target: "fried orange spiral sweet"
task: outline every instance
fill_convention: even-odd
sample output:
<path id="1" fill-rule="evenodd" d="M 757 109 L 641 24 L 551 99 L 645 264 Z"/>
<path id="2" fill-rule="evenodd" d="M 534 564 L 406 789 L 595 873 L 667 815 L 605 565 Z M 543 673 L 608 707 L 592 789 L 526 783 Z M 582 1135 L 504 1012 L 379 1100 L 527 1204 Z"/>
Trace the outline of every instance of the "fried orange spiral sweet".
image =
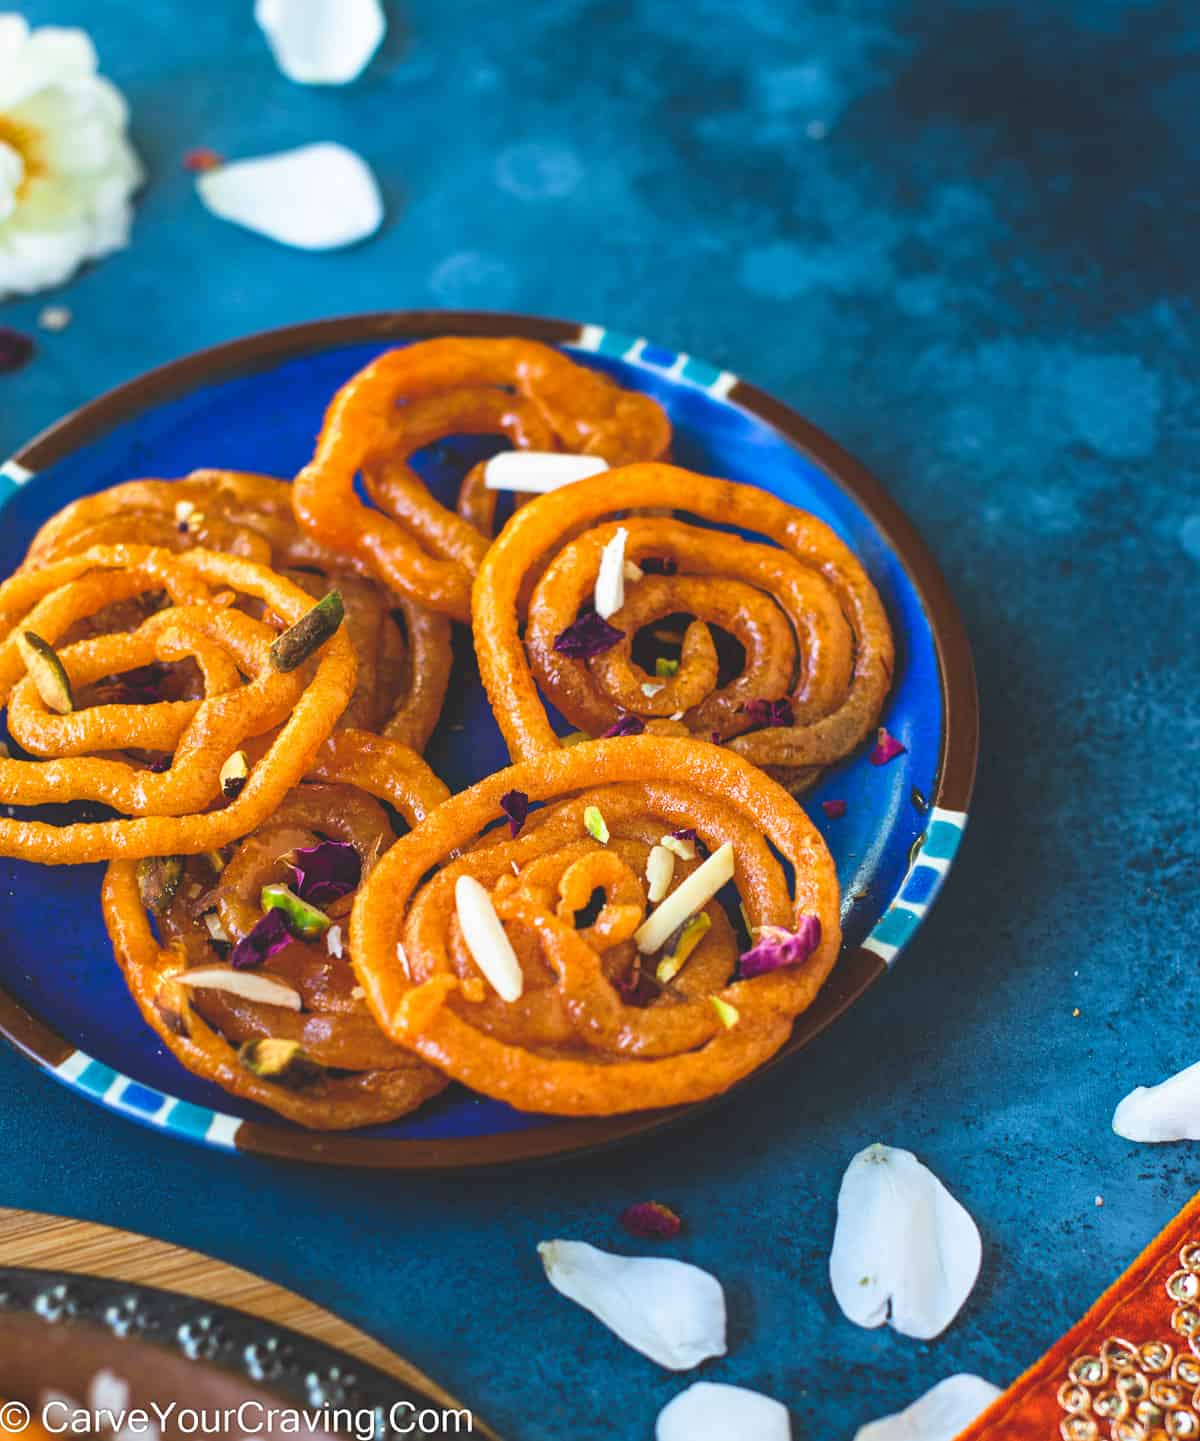
<path id="1" fill-rule="evenodd" d="M 297 476 L 293 493 L 296 516 L 304 530 L 322 544 L 357 560 L 391 589 L 465 622 L 469 620 L 471 583 L 485 554 L 494 512 L 483 494 L 479 474 L 466 483 L 460 516 L 436 502 L 409 463 L 416 451 L 440 438 L 463 433 L 504 433 L 518 448 L 559 449 L 597 456 L 615 464 L 664 456 L 670 444 L 670 425 L 662 408 L 648 396 L 624 390 L 606 377 L 579 365 L 552 348 L 530 340 L 462 338 L 428 340 L 381 355 L 344 385 L 329 407 L 313 459 Z M 354 484 L 360 473 L 377 508 L 369 508 L 357 498 Z"/>
<path id="2" fill-rule="evenodd" d="M 350 700 L 357 674 L 353 646 L 340 628 L 300 669 L 280 670 L 271 655 L 276 637 L 313 610 L 311 597 L 295 584 L 256 562 L 199 549 L 178 555 L 154 547 L 119 545 L 95 548 L 18 573 L 0 587 L 0 702 L 7 703 L 10 734 L 39 760 L 0 759 L 0 803 L 23 806 L 82 801 L 101 802 L 122 813 L 122 818 L 62 825 L 0 817 L 0 854 L 51 864 L 199 852 L 231 842 L 263 821 L 311 766 Z M 84 697 L 96 682 L 156 663 L 171 666 L 193 661 L 203 681 L 203 695 L 143 704 L 87 704 L 63 714 L 53 713 L 25 669 L 20 640 L 31 632 L 53 648 L 75 694 Z M 271 735 L 237 797 L 220 809 L 222 768 L 245 742 Z M 130 601 L 147 600 L 155 606 L 164 595 L 172 604 L 152 610 L 135 629 L 90 633 L 99 618 Z M 168 768 L 158 770 L 135 757 L 143 749 L 166 753 Z M 236 607 L 239 596 L 275 619 L 271 624 Z"/>
<path id="3" fill-rule="evenodd" d="M 538 689 L 581 731 L 597 737 L 617 724 L 717 740 L 796 786 L 855 749 L 876 726 L 893 671 L 893 637 L 881 600 L 859 561 L 823 522 L 753 486 L 707 477 L 662 464 L 639 464 L 601 474 L 539 497 L 514 515 L 486 557 L 474 588 L 474 633 L 481 675 L 513 759 L 540 755 L 559 746 Z M 603 551 L 625 530 L 625 561 L 636 567 L 599 643 L 572 654 L 563 641 L 592 602 Z M 734 675 L 727 677 L 709 626 L 733 636 L 744 658 Z M 724 527 L 736 527 L 771 541 L 747 540 L 685 520 L 636 512 L 664 506 Z M 656 648 L 665 664 L 652 666 L 646 656 Z"/>
<path id="4" fill-rule="evenodd" d="M 157 917 L 158 938 L 145 911 L 134 861 L 116 861 L 109 866 L 103 888 L 103 912 L 118 964 L 145 1019 L 176 1058 L 192 1072 L 313 1129 L 340 1129 L 389 1121 L 407 1113 L 446 1087 L 442 1075 L 380 1033 L 357 987 L 343 934 L 353 892 L 324 907 L 333 924 L 321 939 L 286 941 L 248 974 L 273 979 L 300 996 L 303 1009 L 294 1010 L 220 989 L 193 987 L 179 977 L 207 967 L 224 973 L 230 945 L 244 939 L 259 918 L 262 888 L 292 880 L 288 858 L 299 849 L 330 840 L 355 847 L 364 879 L 395 836 L 378 798 L 388 801 L 413 825 L 447 796 L 446 788 L 410 747 L 348 728 L 325 744 L 311 778 L 291 791 L 269 818 L 225 855 L 189 858 L 169 902 Z M 293 1073 L 274 1080 L 245 1065 L 246 1047 L 265 1041 L 287 1043 Z"/>
<path id="5" fill-rule="evenodd" d="M 302 531 L 294 519 L 290 484 L 265 475 L 211 469 L 195 471 L 181 480 L 132 480 L 74 501 L 44 524 L 31 545 L 22 569 L 31 570 L 97 545 L 144 544 L 179 552 L 199 547 L 241 556 L 277 570 L 317 597 L 337 583 L 346 605 L 346 627 L 360 664 L 355 696 L 341 724 L 385 732 L 421 751 L 433 732 L 444 699 L 452 662 L 449 621 L 402 595 L 392 595 L 372 578 L 356 556 L 336 553 Z"/>
<path id="6" fill-rule="evenodd" d="M 839 895 L 834 864 L 819 834 L 789 794 L 746 760 L 721 749 L 685 740 L 645 735 L 555 749 L 497 774 L 452 798 L 388 850 L 358 895 L 349 933 L 355 970 L 380 1027 L 451 1077 L 520 1109 L 564 1115 L 606 1115 L 695 1101 L 723 1091 L 779 1049 L 833 967 L 840 946 Z M 646 936 L 648 857 L 662 836 L 690 830 L 713 852 L 730 843 L 741 909 L 751 929 L 819 923 L 819 940 L 803 962 L 739 980 L 739 945 L 734 924 L 717 899 L 706 899 L 699 943 L 672 977 L 650 984 L 657 996 L 647 1005 L 626 1004 Z M 524 984 L 519 997 L 507 1001 L 483 982 L 456 906 L 462 876 L 482 886 L 517 957 Z M 533 808 L 516 837 L 493 824 L 513 791 L 527 796 Z M 676 858 L 665 906 L 703 863 Z M 661 945 L 641 960 L 640 976 L 658 975 Z M 795 873 L 791 888 L 779 856 Z"/>

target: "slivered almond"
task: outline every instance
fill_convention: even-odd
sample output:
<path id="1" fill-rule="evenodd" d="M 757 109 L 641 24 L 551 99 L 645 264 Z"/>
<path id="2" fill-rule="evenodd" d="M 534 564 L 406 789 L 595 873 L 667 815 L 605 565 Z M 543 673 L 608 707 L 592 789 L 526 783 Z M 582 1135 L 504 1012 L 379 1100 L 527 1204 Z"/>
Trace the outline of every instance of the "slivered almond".
<path id="1" fill-rule="evenodd" d="M 598 474 L 610 468 L 605 461 L 597 457 L 554 452 L 505 451 L 491 458 L 485 465 L 484 480 L 486 489 L 538 493 L 553 491 L 564 485 Z"/>
<path id="2" fill-rule="evenodd" d="M 656 904 L 665 898 L 669 890 L 674 872 L 675 858 L 671 851 L 662 845 L 656 845 L 650 850 L 647 860 L 645 873 L 648 884 L 648 898 L 651 903 Z"/>
<path id="3" fill-rule="evenodd" d="M 635 942 L 641 954 L 652 954 L 665 945 L 671 935 L 716 894 L 734 876 L 735 860 L 732 844 L 726 841 L 669 895 L 634 933 Z"/>
<path id="4" fill-rule="evenodd" d="M 264 973 L 250 970 L 236 970 L 229 966 L 203 966 L 176 974 L 172 979 L 192 989 L 214 989 L 240 996 L 247 1000 L 278 1006 L 298 1012 L 303 1008 L 300 993 L 287 983 Z"/>
<path id="5" fill-rule="evenodd" d="M 624 605 L 624 564 L 625 550 L 628 533 L 625 527 L 620 527 L 602 551 L 594 592 L 595 611 L 606 620 Z"/>
<path id="6" fill-rule="evenodd" d="M 504 930 L 488 893 L 480 883 L 471 876 L 461 874 L 455 882 L 455 897 L 457 914 L 465 942 L 477 966 L 501 998 L 510 1003 L 520 998 L 524 988 L 524 976 L 515 952 Z"/>

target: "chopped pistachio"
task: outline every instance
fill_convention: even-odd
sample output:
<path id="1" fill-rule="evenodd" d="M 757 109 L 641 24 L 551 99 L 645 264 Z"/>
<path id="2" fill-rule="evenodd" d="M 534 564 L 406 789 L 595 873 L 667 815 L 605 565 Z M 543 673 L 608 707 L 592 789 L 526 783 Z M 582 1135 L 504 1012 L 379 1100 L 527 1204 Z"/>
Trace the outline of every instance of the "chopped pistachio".
<path id="1" fill-rule="evenodd" d="M 344 606 L 340 592 L 335 589 L 331 591 L 299 620 L 275 640 L 270 649 L 270 658 L 275 669 L 284 672 L 293 671 L 307 660 L 336 633 L 344 618 Z"/>
<path id="2" fill-rule="evenodd" d="M 740 1018 L 739 1010 L 719 996 L 713 995 L 710 1000 L 721 1022 L 726 1029 L 732 1028 Z"/>
<path id="3" fill-rule="evenodd" d="M 228 799 L 235 799 L 241 792 L 245 785 L 249 775 L 249 767 L 248 758 L 244 750 L 238 750 L 229 756 L 221 768 L 219 775 L 219 779 L 223 795 Z"/>
<path id="4" fill-rule="evenodd" d="M 596 840 L 602 844 L 606 844 L 610 838 L 609 830 L 601 812 L 598 807 L 591 805 L 585 808 L 583 819 L 586 830 Z"/>
<path id="5" fill-rule="evenodd" d="M 659 963 L 656 969 L 656 979 L 664 985 L 673 980 L 711 927 L 711 918 L 707 912 L 698 912 L 681 927 L 674 945 Z"/>
<path id="6" fill-rule="evenodd" d="M 137 863 L 136 875 L 140 898 L 143 905 L 155 915 L 164 914 L 176 896 L 184 874 L 185 860 L 179 856 L 144 858 Z"/>
<path id="7" fill-rule="evenodd" d="M 314 940 L 323 936 L 330 926 L 331 920 L 323 911 L 303 900 L 286 885 L 276 883 L 264 887 L 261 893 L 261 902 L 264 912 L 277 908 L 283 912 L 289 930 L 297 939 Z"/>
<path id="8" fill-rule="evenodd" d="M 249 1071 L 260 1078 L 292 1088 L 298 1089 L 313 1085 L 323 1077 L 323 1069 L 297 1041 L 273 1038 L 263 1038 L 245 1042 L 238 1050 L 239 1062 Z"/>
<path id="9" fill-rule="evenodd" d="M 679 659 L 674 659 L 660 656 L 655 659 L 655 674 L 660 677 L 672 677 L 676 675 L 679 669 L 680 663 Z"/>
<path id="10" fill-rule="evenodd" d="M 65 669 L 55 649 L 34 631 L 26 630 L 17 635 L 17 648 L 28 673 L 41 699 L 50 710 L 58 714 L 70 714 L 74 707 L 71 685 Z"/>

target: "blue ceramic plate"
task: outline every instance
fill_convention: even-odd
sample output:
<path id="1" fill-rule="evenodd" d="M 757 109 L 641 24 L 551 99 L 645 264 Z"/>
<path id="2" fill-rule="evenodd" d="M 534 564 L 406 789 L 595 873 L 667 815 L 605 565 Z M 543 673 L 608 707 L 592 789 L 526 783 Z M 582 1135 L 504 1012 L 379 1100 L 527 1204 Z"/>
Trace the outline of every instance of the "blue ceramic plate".
<path id="1" fill-rule="evenodd" d="M 793 412 L 726 371 L 597 326 L 488 314 L 424 313 L 356 317 L 270 332 L 188 357 L 107 394 L 34 441 L 0 469 L 0 576 L 15 569 L 38 525 L 73 498 L 136 476 L 174 477 L 207 465 L 290 476 L 306 462 L 325 406 L 337 387 L 385 347 L 438 334 L 523 334 L 561 345 L 576 358 L 652 395 L 666 407 L 675 428 L 674 460 L 690 469 L 759 485 L 828 521 L 862 559 L 883 598 L 897 637 L 897 672 L 883 720 L 908 751 L 886 767 L 873 767 L 864 752 L 828 773 L 805 801 L 836 858 L 844 900 L 845 952 L 817 1003 L 801 1018 L 785 1056 L 809 1041 L 891 965 L 918 927 L 948 871 L 965 822 L 977 745 L 976 695 L 969 650 L 953 601 L 919 536 L 877 483 L 837 446 Z M 685 1113 L 673 1110 L 587 1122 L 532 1117 L 453 1088 L 408 1119 L 347 1134 L 309 1134 L 196 1078 L 181 1068 L 142 1022 L 111 957 L 99 914 L 100 866 L 51 868 L 0 860 L 0 1030 L 27 1055 L 89 1099 L 153 1127 L 212 1146 L 337 1163 L 419 1167 L 478 1164 L 560 1154 L 631 1136 Z M 460 641 L 447 707 L 428 759 L 455 790 L 508 763 L 467 645 Z M 468 466 L 500 445 L 491 439 L 463 438 L 440 446 L 429 483 L 444 501 Z M 848 801 L 846 818 L 829 822 L 818 804 L 829 797 Z"/>

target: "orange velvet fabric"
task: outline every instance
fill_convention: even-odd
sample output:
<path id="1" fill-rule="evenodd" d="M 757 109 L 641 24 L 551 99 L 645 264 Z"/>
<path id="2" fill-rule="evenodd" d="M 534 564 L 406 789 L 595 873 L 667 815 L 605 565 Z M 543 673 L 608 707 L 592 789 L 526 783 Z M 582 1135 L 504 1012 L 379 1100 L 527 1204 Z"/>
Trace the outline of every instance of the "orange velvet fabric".
<path id="1" fill-rule="evenodd" d="M 1110 1441 L 1164 1441 L 1170 1437 L 1200 1437 L 1200 1199 L 1198 1195 L 1094 1304 L 1083 1318 L 962 1434 L 958 1441 Z"/>

